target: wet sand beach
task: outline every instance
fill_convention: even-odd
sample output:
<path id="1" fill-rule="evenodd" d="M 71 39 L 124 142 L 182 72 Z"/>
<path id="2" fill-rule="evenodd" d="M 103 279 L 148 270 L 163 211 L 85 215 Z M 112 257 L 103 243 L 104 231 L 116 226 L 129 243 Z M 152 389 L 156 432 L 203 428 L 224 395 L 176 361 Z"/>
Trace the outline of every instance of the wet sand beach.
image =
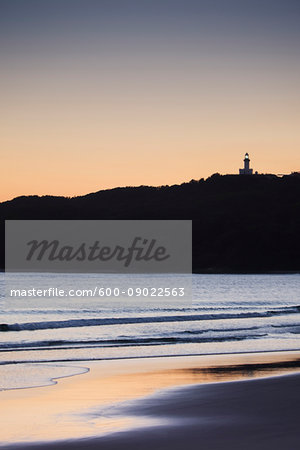
<path id="1" fill-rule="evenodd" d="M 209 449 L 279 449 L 286 448 L 296 450 L 300 444 L 299 420 L 300 376 L 299 372 L 300 354 L 294 351 L 262 353 L 120 360 L 75 364 L 89 369 L 88 373 L 58 380 L 57 385 L 28 389 L 0 391 L 1 447 L 9 449 L 18 448 L 37 449 L 117 449 L 121 448 L 170 449 L 194 448 Z"/>

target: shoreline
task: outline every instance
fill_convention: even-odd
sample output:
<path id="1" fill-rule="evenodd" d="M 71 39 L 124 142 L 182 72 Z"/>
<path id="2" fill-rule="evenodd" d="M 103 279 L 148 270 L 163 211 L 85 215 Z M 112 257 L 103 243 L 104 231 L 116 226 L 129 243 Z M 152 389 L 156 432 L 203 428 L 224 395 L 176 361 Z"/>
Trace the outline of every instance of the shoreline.
<path id="1" fill-rule="evenodd" d="M 250 356 L 269 355 L 273 355 L 273 354 L 285 356 L 289 355 L 291 356 L 299 354 L 299 360 L 284 362 L 286 361 L 270 363 L 255 363 L 256 370 L 269 369 L 279 370 L 282 368 L 290 369 L 297 368 L 300 370 L 300 349 L 289 349 L 285 350 L 263 350 L 225 353 L 189 354 L 143 356 L 132 356 L 104 358 L 86 359 L 71 359 L 65 360 L 59 359 L 55 360 L 27 361 L 9 361 L 0 363 L 0 367 L 19 365 L 45 365 L 49 366 L 57 363 L 62 366 L 66 366 L 72 368 L 72 364 L 78 364 L 83 363 L 86 365 L 79 367 L 82 369 L 82 373 L 72 373 L 68 375 L 56 376 L 50 378 L 45 381 L 45 384 L 20 387 L 6 388 L 0 388 L 0 393 L 14 390 L 33 389 L 56 385 L 61 379 L 69 378 L 88 373 L 90 370 L 89 364 L 93 365 L 98 363 L 111 361 L 116 362 L 158 360 L 168 360 L 169 358 L 172 360 L 182 360 L 188 358 L 193 358 L 210 359 L 213 357 L 226 359 L 232 357 Z M 247 369 L 247 364 L 237 364 L 228 371 L 233 371 L 239 368 Z M 248 363 L 249 368 L 253 365 Z M 226 370 L 223 366 L 223 373 Z M 74 368 L 78 369 L 78 365 Z M 214 368 L 210 366 L 209 369 Z"/>
<path id="2" fill-rule="evenodd" d="M 265 269 L 261 270 L 257 269 L 249 270 L 234 270 L 230 269 L 226 270 L 226 269 L 219 270 L 207 268 L 208 269 L 198 269 L 194 268 L 189 275 L 296 275 L 300 274 L 300 269 L 291 269 L 293 270 L 285 269 L 269 270 Z M 0 267 L 0 273 L 20 273 L 25 274 L 29 272 L 12 272 L 6 271 L 5 267 Z M 50 274 L 55 273 L 62 273 L 60 272 L 49 272 Z M 114 272 L 110 272 L 113 274 Z"/>
<path id="3" fill-rule="evenodd" d="M 8 390 L 0 392 L 1 411 L 0 418 L 2 425 L 0 448 L 45 448 L 50 449 L 69 448 L 67 442 L 71 437 L 76 440 L 76 449 L 83 439 L 87 448 L 96 448 L 92 442 L 115 440 L 118 434 L 127 434 L 132 439 L 143 428 L 159 431 L 167 419 L 163 419 L 153 411 L 146 416 L 127 409 L 129 405 L 133 405 L 137 402 L 146 408 L 150 398 L 166 396 L 172 401 L 175 392 L 180 391 L 180 402 L 194 398 L 190 394 L 186 397 L 187 389 L 198 389 L 213 393 L 216 386 L 233 386 L 260 381 L 273 384 L 274 380 L 286 379 L 280 383 L 288 386 L 290 377 L 300 378 L 299 369 L 300 351 L 282 352 L 196 356 L 97 361 L 88 363 L 89 372 L 79 375 L 59 379 L 56 385 L 40 387 Z M 183 427 L 186 419 L 183 418 L 177 426 Z M 116 447 L 112 447 L 108 444 L 108 448 L 122 448 L 121 440 Z M 172 417 L 172 407 L 170 413 Z"/>

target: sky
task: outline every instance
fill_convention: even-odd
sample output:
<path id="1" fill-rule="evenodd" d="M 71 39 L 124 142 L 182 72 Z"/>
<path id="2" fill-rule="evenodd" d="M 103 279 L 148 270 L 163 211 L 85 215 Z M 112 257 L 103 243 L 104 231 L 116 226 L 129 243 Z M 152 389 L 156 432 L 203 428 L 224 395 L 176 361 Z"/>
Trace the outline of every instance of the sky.
<path id="1" fill-rule="evenodd" d="M 299 130 L 300 108 L 300 0 L 25 0 L 0 0 L 0 165 L 0 202 L 21 195 L 79 195 L 117 186 L 173 184 L 209 176 L 214 173 L 237 173 L 246 152 L 250 154 L 251 166 L 260 173 L 287 173 L 300 170 L 300 135 Z"/>

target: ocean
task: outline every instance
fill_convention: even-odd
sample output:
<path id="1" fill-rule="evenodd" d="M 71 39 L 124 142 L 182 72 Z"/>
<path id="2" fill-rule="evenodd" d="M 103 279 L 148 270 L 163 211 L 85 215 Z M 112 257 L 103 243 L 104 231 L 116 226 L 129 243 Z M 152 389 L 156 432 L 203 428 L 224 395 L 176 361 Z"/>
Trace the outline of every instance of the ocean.
<path id="1" fill-rule="evenodd" d="M 192 275 L 192 292 L 188 298 L 120 296 L 70 297 L 11 297 L 6 295 L 7 273 L 0 276 L 0 389 L 12 389 L 39 386 L 54 383 L 57 378 L 83 373 L 88 370 L 86 361 L 109 359 L 215 354 L 293 350 L 300 350 L 300 275 Z M 81 275 L 55 275 L 55 285 L 66 284 L 70 287 L 76 285 Z M 32 285 L 53 286 L 53 275 L 37 274 L 32 276 Z M 134 285 L 137 275 L 126 276 L 126 285 Z M 93 273 L 89 281 L 95 283 L 99 277 Z M 170 275 L 171 280 L 176 284 L 176 275 Z M 21 285 L 25 275 L 20 274 L 19 278 Z M 105 275 L 108 286 L 110 275 Z"/>

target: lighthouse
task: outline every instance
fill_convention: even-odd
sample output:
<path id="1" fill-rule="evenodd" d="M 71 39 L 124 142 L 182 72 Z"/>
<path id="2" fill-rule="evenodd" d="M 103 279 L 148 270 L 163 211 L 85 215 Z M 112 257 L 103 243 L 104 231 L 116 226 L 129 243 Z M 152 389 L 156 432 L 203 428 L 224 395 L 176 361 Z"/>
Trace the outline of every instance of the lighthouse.
<path id="1" fill-rule="evenodd" d="M 250 168 L 250 160 L 249 155 L 250 154 L 246 153 L 244 159 L 244 167 L 243 169 L 239 169 L 239 174 L 242 175 L 252 175 L 253 173 L 253 169 Z"/>

